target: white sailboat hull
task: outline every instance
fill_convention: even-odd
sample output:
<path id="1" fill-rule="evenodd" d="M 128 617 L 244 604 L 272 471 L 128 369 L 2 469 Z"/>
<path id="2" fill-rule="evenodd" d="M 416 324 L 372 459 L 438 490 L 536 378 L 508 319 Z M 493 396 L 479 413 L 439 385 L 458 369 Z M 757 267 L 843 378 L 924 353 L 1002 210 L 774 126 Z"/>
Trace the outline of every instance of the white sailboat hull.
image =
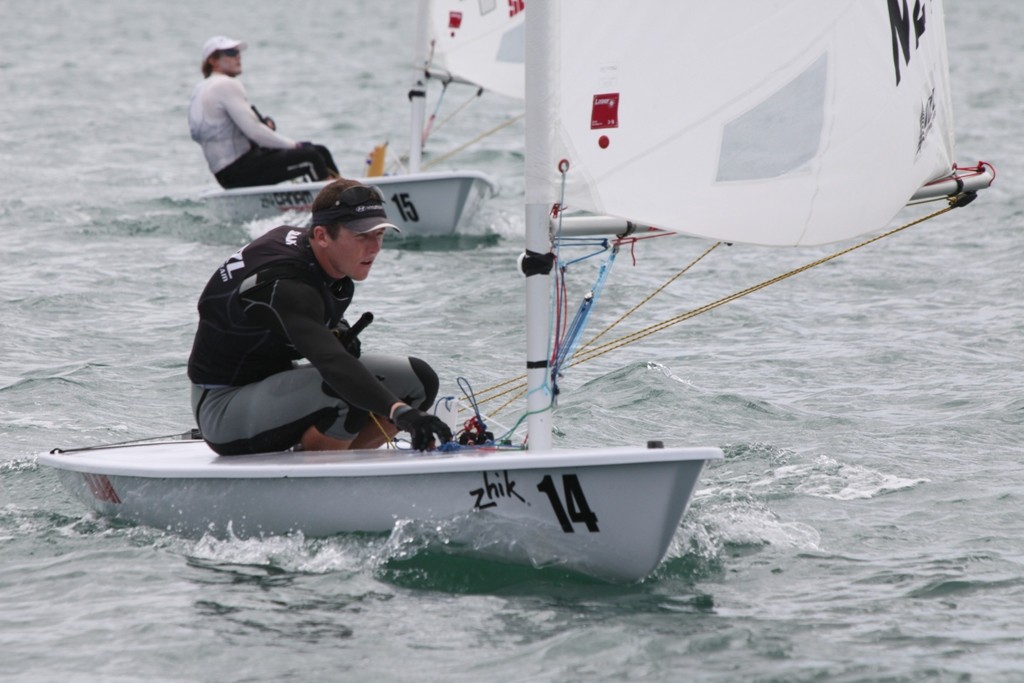
<path id="1" fill-rule="evenodd" d="M 691 498 L 705 462 L 723 457 L 718 448 L 611 448 L 546 453 L 465 449 L 450 453 L 423 454 L 391 450 L 274 454 L 218 458 L 202 441 L 172 441 L 38 456 L 39 463 L 55 468 L 64 486 L 78 499 L 101 514 L 195 538 L 208 533 L 243 538 L 299 532 L 311 538 L 351 532 L 389 532 L 402 522 L 447 522 L 451 540 L 468 552 L 507 561 L 560 566 L 608 580 L 629 581 L 645 578 L 663 558 Z"/>
<path id="2" fill-rule="evenodd" d="M 365 178 L 361 182 L 379 187 L 386 197 L 389 220 L 401 229 L 403 237 L 414 236 L 434 237 L 458 234 L 484 201 L 496 195 L 498 188 L 496 181 L 484 173 L 475 171 L 455 171 L 451 172 L 433 172 Z M 209 190 L 200 194 L 200 199 L 208 205 L 222 221 L 237 222 L 268 218 L 288 212 L 310 212 L 315 195 L 330 181 L 321 181 Z"/>

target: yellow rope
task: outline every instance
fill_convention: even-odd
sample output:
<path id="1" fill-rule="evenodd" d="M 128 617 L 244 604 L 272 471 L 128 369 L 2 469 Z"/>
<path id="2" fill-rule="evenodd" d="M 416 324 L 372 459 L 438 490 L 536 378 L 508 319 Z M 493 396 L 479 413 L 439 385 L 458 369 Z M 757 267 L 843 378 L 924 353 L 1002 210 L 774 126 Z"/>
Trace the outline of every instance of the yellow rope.
<path id="1" fill-rule="evenodd" d="M 717 242 L 695 259 L 688 265 L 673 276 L 644 299 L 592 338 L 581 345 L 574 356 L 591 345 L 608 332 L 615 327 L 662 291 L 669 285 L 683 275 L 715 249 L 723 243 Z"/>
<path id="2" fill-rule="evenodd" d="M 520 114 L 479 135 L 460 146 L 445 154 L 431 160 L 421 166 L 425 170 L 456 155 L 470 146 L 489 136 L 494 134 L 515 122 L 523 118 L 524 114 Z"/>
<path id="3" fill-rule="evenodd" d="M 846 254 L 951 211 L 956 205 L 951 197 L 949 206 L 835 253 L 697 308 L 595 347 L 589 348 L 596 340 L 631 314 L 715 249 L 720 243 L 714 245 L 645 299 L 589 341 L 574 356 L 570 368 L 645 338 L 650 335 L 714 309 L 835 259 Z M 526 375 L 522 374 L 514 378 L 489 387 L 477 393 L 478 403 L 483 404 L 514 391 L 521 390 L 492 414 L 497 414 L 526 392 L 524 388 Z M 486 395 L 510 384 L 514 386 L 491 396 Z"/>
<path id="4" fill-rule="evenodd" d="M 477 402 L 479 404 L 488 403 L 508 394 L 514 392 L 518 392 L 505 404 L 500 408 L 503 409 L 525 393 L 526 380 L 526 375 L 522 374 L 514 378 L 488 388 L 481 392 L 476 392 Z M 514 385 L 504 391 L 488 396 L 483 395 L 510 384 Z M 500 410 L 495 412 L 496 415 Z"/>
<path id="5" fill-rule="evenodd" d="M 499 414 L 507 408 L 526 393 L 525 382 L 520 382 L 517 386 L 520 390 L 507 401 L 496 409 L 492 414 Z M 491 400 L 497 397 L 492 397 L 487 401 Z M 525 378 L 525 375 L 521 376 Z"/>
<path id="6" fill-rule="evenodd" d="M 376 414 L 370 412 L 369 414 L 374 423 L 384 436 L 386 448 L 396 449 L 397 445 L 393 437 L 384 427 L 378 419 Z"/>
<path id="7" fill-rule="evenodd" d="M 948 205 L 947 207 L 879 235 L 783 274 L 705 305 L 617 339 L 589 350 L 568 366 L 573 367 L 583 362 L 591 360 L 612 350 L 630 344 L 657 332 L 755 292 L 868 245 L 943 214 L 956 207 Z"/>
<path id="8" fill-rule="evenodd" d="M 431 132 L 439 130 L 443 127 L 468 106 L 479 99 L 484 89 L 478 89 L 478 91 L 468 97 L 462 104 L 458 106 L 449 114 L 445 118 L 438 121 L 436 123 L 432 128 Z M 444 87 L 445 92 L 447 89 L 447 82 Z"/>

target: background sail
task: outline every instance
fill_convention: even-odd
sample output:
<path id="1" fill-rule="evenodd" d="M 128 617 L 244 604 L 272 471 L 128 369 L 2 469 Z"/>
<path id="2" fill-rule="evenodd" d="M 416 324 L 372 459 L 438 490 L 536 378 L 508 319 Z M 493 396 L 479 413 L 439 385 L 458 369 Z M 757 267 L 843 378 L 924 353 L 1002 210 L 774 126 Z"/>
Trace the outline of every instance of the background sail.
<path id="1" fill-rule="evenodd" d="M 707 238 L 767 245 L 823 244 L 878 230 L 886 225 L 923 183 L 951 172 L 954 146 L 942 1 L 938 0 L 767 0 L 749 3 L 641 3 L 613 0 L 596 4 L 583 0 L 553 2 L 552 82 L 544 100 L 551 103 L 553 158 L 527 169 L 557 187 L 556 160 L 570 161 L 566 208 L 616 216 Z"/>
<path id="2" fill-rule="evenodd" d="M 524 3 L 516 0 L 432 0 L 430 4 L 428 33 L 433 49 L 427 69 L 432 76 L 468 82 L 507 96 L 522 99 L 524 95 Z"/>

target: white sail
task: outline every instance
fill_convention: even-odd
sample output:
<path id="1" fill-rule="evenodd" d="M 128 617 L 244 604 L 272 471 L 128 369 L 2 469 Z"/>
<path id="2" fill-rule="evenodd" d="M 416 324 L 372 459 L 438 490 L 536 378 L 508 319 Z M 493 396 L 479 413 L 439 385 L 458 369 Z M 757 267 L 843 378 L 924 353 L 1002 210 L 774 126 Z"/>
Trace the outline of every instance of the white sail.
<path id="1" fill-rule="evenodd" d="M 524 95 L 524 1 L 517 0 L 431 0 L 429 9 L 427 71 L 435 77 L 470 83 L 507 96 L 522 99 Z"/>
<path id="2" fill-rule="evenodd" d="M 560 159 L 568 160 L 566 208 L 621 217 L 710 239 L 768 245 L 825 244 L 883 228 L 924 183 L 952 172 L 954 150 L 942 0 L 765 0 L 739 3 L 649 2 L 561 0 L 549 8 L 551 54 L 529 38 L 528 60 L 547 53 L 544 101 L 528 99 L 527 105 L 548 108 L 551 150 L 528 152 L 527 173 L 546 194 L 562 182 L 555 167 Z M 534 142 L 548 134 L 534 131 Z"/>

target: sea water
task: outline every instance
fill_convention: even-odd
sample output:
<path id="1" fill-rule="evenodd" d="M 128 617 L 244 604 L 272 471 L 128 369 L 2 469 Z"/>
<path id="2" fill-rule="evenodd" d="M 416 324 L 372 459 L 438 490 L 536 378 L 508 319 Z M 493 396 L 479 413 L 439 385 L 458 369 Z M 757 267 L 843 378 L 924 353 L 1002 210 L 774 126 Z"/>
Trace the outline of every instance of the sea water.
<path id="1" fill-rule="evenodd" d="M 0 515 L 0 678 L 6 681 L 681 681 L 1024 681 L 1024 284 L 1021 198 L 1024 8 L 1012 0 L 946 3 L 959 161 L 995 163 L 1000 179 L 971 205 L 568 372 L 555 419 L 557 445 L 636 444 L 655 437 L 671 445 L 718 445 L 727 457 L 709 467 L 665 561 L 644 583 L 614 586 L 553 568 L 535 569 L 448 553 L 444 529 L 398 525 L 390 536 L 193 541 L 96 517 L 68 496 L 53 472 L 34 463 L 41 451 L 183 432 L 191 427 L 185 366 L 195 326 L 196 296 L 221 260 L 274 222 L 231 225 L 217 221 L 196 197 L 212 180 L 186 126 L 186 109 L 205 39 L 219 32 L 248 41 L 242 78 L 253 101 L 289 136 L 327 144 L 347 174 L 361 175 L 369 150 L 386 139 L 393 153 L 405 152 L 413 18 L 409 2 L 76 2 L 0 2 Z M 522 125 L 512 124 L 448 164 L 490 172 L 503 188 L 457 241 L 387 245 L 353 307 L 376 313 L 363 348 L 420 355 L 436 366 L 449 393 L 463 376 L 478 390 L 521 373 L 524 348 L 521 320 Z M 827 249 L 769 250 L 725 247 L 642 309 L 645 323 L 660 321 L 820 257 Z M 707 247 L 681 237 L 638 246 L 618 259 L 594 325 L 607 324 Z M 520 103 L 451 88 L 438 120 L 469 101 L 455 121 L 438 126 L 427 146 L 436 156 L 522 112 Z"/>

